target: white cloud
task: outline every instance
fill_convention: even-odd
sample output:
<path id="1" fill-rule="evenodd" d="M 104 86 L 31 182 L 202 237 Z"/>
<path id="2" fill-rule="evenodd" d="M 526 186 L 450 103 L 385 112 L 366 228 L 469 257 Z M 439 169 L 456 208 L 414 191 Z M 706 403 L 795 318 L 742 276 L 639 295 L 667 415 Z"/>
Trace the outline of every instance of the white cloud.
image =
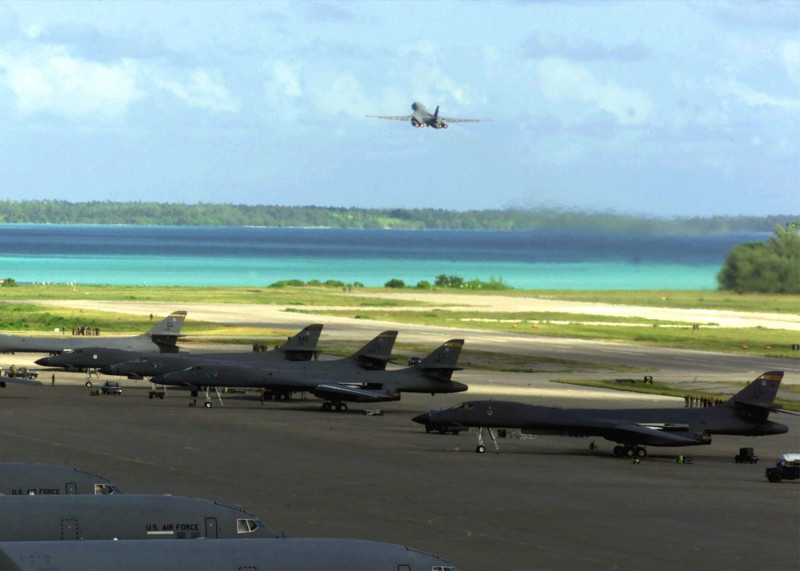
<path id="1" fill-rule="evenodd" d="M 276 62 L 273 66 L 273 73 L 277 86 L 283 94 L 292 97 L 298 97 L 303 95 L 303 91 L 301 87 L 297 70 L 285 62 Z"/>
<path id="2" fill-rule="evenodd" d="M 795 99 L 775 97 L 771 95 L 757 91 L 735 80 L 729 79 L 725 80 L 721 79 L 709 79 L 713 91 L 721 96 L 734 98 L 746 105 L 752 107 L 764 106 L 777 107 L 785 110 L 789 112 L 797 112 L 800 108 L 800 102 L 796 97 Z"/>
<path id="3" fill-rule="evenodd" d="M 796 83 L 800 83 L 800 40 L 786 40 L 781 47 L 781 56 L 788 75 Z"/>
<path id="4" fill-rule="evenodd" d="M 316 86 L 314 97 L 315 103 L 319 110 L 327 114 L 343 113 L 356 117 L 362 117 L 365 109 L 373 108 L 374 104 L 364 93 L 363 86 L 352 73 L 348 72 L 323 81 L 324 83 Z"/>
<path id="5" fill-rule="evenodd" d="M 601 81 L 586 67 L 558 58 L 549 58 L 535 62 L 534 68 L 540 89 L 544 96 L 552 101 L 577 100 L 590 104 L 615 116 L 621 125 L 632 126 L 645 124 L 649 119 L 653 111 L 653 103 L 646 93 L 637 89 L 627 88 L 611 81 Z"/>
<path id="6" fill-rule="evenodd" d="M 156 79 L 155 82 L 157 86 L 169 91 L 192 107 L 210 109 L 214 111 L 237 111 L 237 106 L 233 101 L 227 89 L 219 77 L 212 77 L 208 71 L 201 69 L 190 72 L 183 80 L 165 79 Z"/>
<path id="7" fill-rule="evenodd" d="M 429 41 L 422 40 L 411 44 L 400 46 L 398 50 L 399 55 L 405 58 L 410 57 L 418 57 L 429 58 L 435 56 L 438 50 L 438 46 L 434 43 Z"/>
<path id="8" fill-rule="evenodd" d="M 123 113 L 131 103 L 143 95 L 137 84 L 138 70 L 133 62 L 126 60 L 110 65 L 95 63 L 72 57 L 59 47 L 45 46 L 19 53 L 0 51 L 0 83 L 4 83 L 15 95 L 20 110 L 25 113 L 49 112 L 70 117 L 97 114 L 111 116 Z"/>

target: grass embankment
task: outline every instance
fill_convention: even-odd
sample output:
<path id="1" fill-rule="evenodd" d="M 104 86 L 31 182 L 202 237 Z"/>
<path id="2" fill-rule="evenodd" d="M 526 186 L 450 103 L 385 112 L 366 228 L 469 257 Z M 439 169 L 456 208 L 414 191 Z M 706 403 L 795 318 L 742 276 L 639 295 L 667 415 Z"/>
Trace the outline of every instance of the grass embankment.
<path id="1" fill-rule="evenodd" d="M 563 380 L 555 379 L 551 382 L 625 391 L 682 398 L 686 396 L 699 397 L 720 398 L 720 394 L 668 384 L 658 382 L 648 383 L 622 383 L 618 380 Z M 776 398 L 774 403 L 787 410 L 794 411 L 800 411 L 800 401 L 781 398 Z M 800 394 L 800 386 L 782 384 L 779 391 Z M 738 391 L 749 383 L 742 383 L 740 387 L 734 389 Z M 728 396 L 733 396 L 734 392 L 731 392 Z"/>
<path id="2" fill-rule="evenodd" d="M 345 310 L 326 310 L 322 312 L 328 315 L 379 320 L 408 324 L 434 325 L 511 332 L 518 334 L 608 341 L 675 348 L 800 359 L 800 352 L 790 350 L 791 346 L 800 342 L 800 333 L 796 331 L 761 328 L 741 328 L 721 327 L 714 324 L 697 324 L 697 328 L 690 324 L 679 322 L 585 314 L 540 312 L 532 313 L 481 313 L 479 318 L 475 313 L 450 311 L 440 308 L 434 308 L 429 311 L 399 311 L 361 310 L 356 312 Z"/>
<path id="3" fill-rule="evenodd" d="M 229 287 L 173 287 L 121 286 L 79 286 L 49 285 L 45 286 L 26 285 L 0 288 L 0 300 L 84 300 L 138 302 L 203 303 L 267 304 L 293 306 L 329 306 L 400 307 L 425 304 L 397 300 L 360 296 L 360 292 L 367 293 L 386 290 L 382 288 L 377 289 L 359 288 L 345 293 L 338 288 L 322 287 L 251 288 Z"/>
<path id="4" fill-rule="evenodd" d="M 386 292 L 384 288 L 360 288 L 350 292 L 328 287 L 244 288 L 145 287 L 121 286 L 19 286 L 0 289 L 0 300 L 25 300 L 169 301 L 179 310 L 181 303 L 244 303 L 279 305 L 291 311 L 381 320 L 403 324 L 421 324 L 569 338 L 591 339 L 648 345 L 800 359 L 800 352 L 791 350 L 791 346 L 800 342 L 800 333 L 782 329 L 722 327 L 713 323 L 688 324 L 684 322 L 603 315 L 548 312 L 499 312 L 478 308 L 465 310 L 450 303 L 436 303 L 436 293 L 464 295 L 465 304 L 483 295 L 495 295 L 683 309 L 696 308 L 766 313 L 796 313 L 800 307 L 800 296 L 745 294 L 708 291 L 522 291 L 482 292 L 448 289 L 434 291 L 427 302 L 373 295 Z M 83 325 L 98 326 L 103 334 L 134 334 L 147 330 L 160 315 L 151 320 L 131 316 L 71 309 L 41 308 L 34 305 L 6 303 L 0 305 L 0 330 L 52 335 L 56 327 L 69 333 L 73 327 Z M 238 342 L 263 342 L 265 337 L 281 338 L 285 331 L 250 328 L 231 328 L 189 319 L 182 330 L 188 335 L 239 337 Z M 410 289 L 399 292 L 420 292 Z"/>

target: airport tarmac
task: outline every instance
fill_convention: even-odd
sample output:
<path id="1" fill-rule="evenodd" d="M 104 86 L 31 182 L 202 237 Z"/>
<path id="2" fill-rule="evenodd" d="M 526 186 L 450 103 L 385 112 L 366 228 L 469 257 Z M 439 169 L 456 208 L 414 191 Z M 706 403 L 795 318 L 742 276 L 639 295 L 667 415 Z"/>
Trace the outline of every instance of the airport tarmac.
<path id="1" fill-rule="evenodd" d="M 43 373 L 44 387 L 10 385 L 0 392 L 0 430 L 3 460 L 52 462 L 81 468 L 111 479 L 125 491 L 193 496 L 241 505 L 290 537 L 348 537 L 400 543 L 442 556 L 464 570 L 499 569 L 796 569 L 800 556 L 800 482 L 770 484 L 763 471 L 781 453 L 798 450 L 798 417 L 781 415 L 773 419 L 791 426 L 788 434 L 761 438 L 715 437 L 711 446 L 670 449 L 649 447 L 650 456 L 638 464 L 612 456 L 612 443 L 600 439 L 600 450 L 589 451 L 589 438 L 500 439 L 501 453 L 475 454 L 476 436 L 427 434 L 409 419 L 433 407 L 449 406 L 470 398 L 468 393 L 448 395 L 404 395 L 401 401 L 379 405 L 382 415 L 365 415 L 357 404 L 347 413 L 323 413 L 318 399 L 263 403 L 255 395 L 230 395 L 212 408 L 188 407 L 189 394 L 172 389 L 165 400 L 147 399 L 148 383 L 123 380 L 121 396 L 90 396 L 79 374 L 57 373 L 56 387 L 49 386 L 50 373 Z M 530 375 L 527 398 L 543 404 L 571 406 L 683 406 L 682 402 L 664 397 L 596 398 L 610 391 L 567 388 Z M 462 372 L 453 378 L 473 383 L 482 398 L 509 398 L 505 392 L 480 383 L 477 373 Z M 761 462 L 737 465 L 732 457 L 744 446 L 753 446 Z M 675 463 L 680 452 L 692 458 L 693 464 Z"/>

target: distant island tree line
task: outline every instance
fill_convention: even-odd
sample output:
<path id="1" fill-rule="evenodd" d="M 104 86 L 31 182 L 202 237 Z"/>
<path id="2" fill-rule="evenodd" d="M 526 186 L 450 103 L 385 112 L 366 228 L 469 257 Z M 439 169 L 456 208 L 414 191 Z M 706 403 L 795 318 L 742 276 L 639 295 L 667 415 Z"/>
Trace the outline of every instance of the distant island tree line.
<path id="1" fill-rule="evenodd" d="M 512 208 L 501 210 L 458 211 L 435 209 L 375 209 L 304 206 L 258 206 L 223 204 L 203 204 L 95 202 L 75 203 L 64 201 L 7 201 L 0 201 L 0 223 L 79 224 L 110 224 L 200 226 L 322 227 L 349 229 L 388 228 L 421 230 L 432 229 L 505 230 L 555 229 L 654 232 L 683 232 L 773 231 L 774 235 L 763 242 L 750 242 L 736 246 L 729 253 L 717 277 L 720 289 L 743 293 L 748 292 L 800 294 L 800 226 L 795 216 L 681 218 L 677 219 L 647 218 L 609 213 L 591 213 L 553 209 Z M 464 281 L 463 277 L 439 275 L 433 283 L 421 281 L 413 287 L 423 289 L 454 288 L 502 290 L 511 288 L 500 279 Z M 403 279 L 393 278 L 384 285 L 393 288 L 407 287 Z M 298 285 L 297 280 L 286 280 L 270 285 L 274 287 Z M 357 287 L 362 284 L 329 283 L 320 284 L 341 287 Z M 14 278 L 5 278 L 0 284 L 7 287 L 16 285 Z"/>
<path id="2" fill-rule="evenodd" d="M 351 229 L 401 229 L 414 230 L 445 229 L 484 230 L 581 229 L 648 232 L 688 232 L 771 231 L 775 226 L 796 220 L 797 216 L 733 216 L 667 218 L 649 217 L 606 212 L 584 212 L 566 209 L 511 207 L 507 208 L 463 211 L 428 208 L 411 209 L 397 208 L 358 208 L 306 206 L 250 205 L 197 203 L 193 204 L 146 202 L 117 202 L 107 201 L 73 202 L 57 200 L 13 201 L 0 201 L 0 223 L 63 224 L 106 224 L 196 226 L 312 227 Z"/>

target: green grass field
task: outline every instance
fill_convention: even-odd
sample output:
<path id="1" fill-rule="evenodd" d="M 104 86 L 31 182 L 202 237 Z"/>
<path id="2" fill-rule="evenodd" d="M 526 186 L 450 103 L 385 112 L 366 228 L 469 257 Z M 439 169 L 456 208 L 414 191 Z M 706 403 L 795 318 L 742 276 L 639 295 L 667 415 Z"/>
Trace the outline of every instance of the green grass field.
<path id="1" fill-rule="evenodd" d="M 54 335 L 56 330 L 70 332 L 73 327 L 88 324 L 108 334 L 135 334 L 150 328 L 150 319 L 105 312 L 92 312 L 19 302 L 42 300 L 164 301 L 170 302 L 271 304 L 283 306 L 289 311 L 383 320 L 407 325 L 420 324 L 512 332 L 517 334 L 602 340 L 680 348 L 800 359 L 800 352 L 791 350 L 791 346 L 800 342 L 800 332 L 780 329 L 722 327 L 714 323 L 687 324 L 681 322 L 601 315 L 546 312 L 513 313 L 463 310 L 446 303 L 436 304 L 436 290 L 428 303 L 370 295 L 385 292 L 384 288 L 362 288 L 349 292 L 329 287 L 229 288 L 88 286 L 20 286 L 0 288 L 0 331 Z M 766 295 L 738 295 L 727 292 L 624 291 L 531 291 L 509 290 L 499 294 L 504 296 L 596 302 L 669 308 L 695 308 L 774 313 L 796 313 L 800 307 L 800 296 Z M 273 336 L 280 338 L 285 332 L 246 328 L 230 328 L 189 319 L 184 327 L 186 335 L 218 336 L 245 343 Z M 440 293 L 479 296 L 493 293 L 443 289 Z"/>

